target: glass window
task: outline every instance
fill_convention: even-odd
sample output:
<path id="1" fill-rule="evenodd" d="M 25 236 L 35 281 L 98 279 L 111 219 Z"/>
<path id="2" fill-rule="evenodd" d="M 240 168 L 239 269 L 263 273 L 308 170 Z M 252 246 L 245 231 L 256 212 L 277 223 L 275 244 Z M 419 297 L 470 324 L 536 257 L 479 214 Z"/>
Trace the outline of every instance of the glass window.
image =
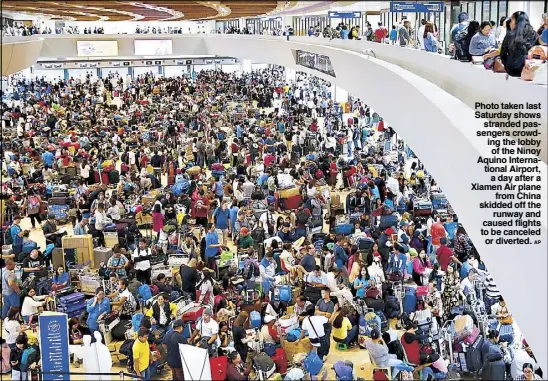
<path id="1" fill-rule="evenodd" d="M 488 20 L 483 19 L 482 8 L 482 1 L 476 1 L 475 4 L 475 16 L 477 21 L 481 23 L 481 21 L 490 21 L 487 19 Z"/>
<path id="2" fill-rule="evenodd" d="M 496 22 L 498 27 L 499 20 L 500 18 L 498 14 L 498 1 L 491 1 L 490 4 L 490 19 L 495 21 Z"/>
<path id="3" fill-rule="evenodd" d="M 491 18 L 490 11 L 490 1 L 483 1 L 483 20 L 487 21 L 488 20 L 492 20 L 496 22 L 495 18 Z"/>
<path id="4" fill-rule="evenodd" d="M 507 1 L 499 1 L 499 18 L 503 16 L 508 16 L 507 11 Z"/>

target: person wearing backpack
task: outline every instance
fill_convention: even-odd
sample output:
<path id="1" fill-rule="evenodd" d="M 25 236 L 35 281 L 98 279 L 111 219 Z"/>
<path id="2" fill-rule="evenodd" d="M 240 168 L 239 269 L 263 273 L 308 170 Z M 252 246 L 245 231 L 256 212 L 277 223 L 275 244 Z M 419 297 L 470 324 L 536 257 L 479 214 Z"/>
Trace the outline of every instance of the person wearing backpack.
<path id="1" fill-rule="evenodd" d="M 32 229 L 36 229 L 36 221 L 40 225 L 42 221 L 39 215 L 40 210 L 40 206 L 42 201 L 39 195 L 35 194 L 33 191 L 29 191 L 28 196 L 25 200 L 23 207 L 27 209 L 27 216 L 31 219 Z"/>
<path id="2" fill-rule="evenodd" d="M 27 380 L 27 373 L 29 366 L 28 364 L 23 364 L 22 361 L 24 352 L 29 348 L 27 344 L 27 339 L 25 335 L 19 335 L 16 340 L 16 344 L 14 348 L 12 348 L 9 356 L 9 360 L 11 367 L 12 376 L 11 379 L 14 380 Z M 28 356 L 31 353 L 27 352 L 26 358 L 28 363 Z"/>
<path id="3" fill-rule="evenodd" d="M 150 260 L 152 256 L 151 249 L 146 247 L 147 245 L 146 240 L 142 239 L 139 243 L 138 248 L 133 252 L 132 259 L 135 265 L 136 274 L 139 281 L 148 285 L 152 284 L 151 283 L 151 267 Z"/>

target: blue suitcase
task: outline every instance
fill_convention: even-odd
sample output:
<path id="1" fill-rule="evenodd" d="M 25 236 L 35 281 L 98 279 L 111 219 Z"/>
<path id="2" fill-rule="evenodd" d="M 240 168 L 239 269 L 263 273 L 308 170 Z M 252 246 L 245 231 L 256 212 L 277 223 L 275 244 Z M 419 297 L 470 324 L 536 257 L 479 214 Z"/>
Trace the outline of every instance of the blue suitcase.
<path id="1" fill-rule="evenodd" d="M 62 305 L 58 305 L 57 307 L 57 311 L 59 312 L 72 313 L 70 312 L 80 311 L 84 310 L 86 307 L 86 302 L 85 300 L 81 300 L 79 301 L 74 303 Z"/>
<path id="2" fill-rule="evenodd" d="M 432 193 L 431 196 L 431 200 L 433 209 L 437 210 L 440 209 L 447 209 L 448 202 L 446 196 L 442 193 Z"/>
<path id="3" fill-rule="evenodd" d="M 405 290 L 405 294 L 403 300 L 403 309 L 404 313 L 409 314 L 416 311 L 417 299 L 415 293 L 415 288 L 410 287 L 406 287 Z"/>
<path id="4" fill-rule="evenodd" d="M 514 332 L 513 325 L 505 324 L 507 325 L 501 325 L 499 329 L 500 338 L 499 341 L 508 343 L 509 345 L 513 344 L 514 340 Z"/>
<path id="5" fill-rule="evenodd" d="M 354 225 L 350 224 L 339 224 L 341 225 L 337 225 L 334 230 L 335 234 L 348 235 L 353 234 L 354 232 Z"/>
<path id="6" fill-rule="evenodd" d="M 70 304 L 85 299 L 85 295 L 83 293 L 79 292 L 74 292 L 76 293 L 68 294 L 70 295 L 61 296 L 58 303 L 62 305 Z"/>

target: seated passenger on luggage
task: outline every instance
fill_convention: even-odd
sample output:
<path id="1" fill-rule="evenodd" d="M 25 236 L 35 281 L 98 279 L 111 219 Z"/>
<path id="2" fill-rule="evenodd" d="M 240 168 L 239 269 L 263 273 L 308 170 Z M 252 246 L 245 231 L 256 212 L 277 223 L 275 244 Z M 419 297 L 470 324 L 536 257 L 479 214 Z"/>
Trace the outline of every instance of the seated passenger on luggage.
<path id="1" fill-rule="evenodd" d="M 120 316 L 126 316 L 131 317 L 135 313 L 137 306 L 137 302 L 135 298 L 128 288 L 129 283 L 127 279 L 125 278 L 119 280 L 119 289 L 112 296 L 111 306 L 115 309 L 120 310 Z"/>
<path id="2" fill-rule="evenodd" d="M 402 246 L 396 243 L 392 249 L 392 253 L 390 259 L 388 263 L 388 267 L 387 272 L 390 273 L 399 272 L 404 275 L 406 269 L 407 257 L 403 251 Z"/>
<path id="3" fill-rule="evenodd" d="M 25 257 L 22 262 L 22 279 L 23 283 L 28 277 L 33 272 L 36 278 L 37 279 L 47 275 L 45 261 L 43 257 L 37 249 L 33 249 L 28 256 Z"/>
<path id="4" fill-rule="evenodd" d="M 384 297 L 385 303 L 385 307 L 384 311 L 386 316 L 388 319 L 392 318 L 396 318 L 400 316 L 401 309 L 399 301 L 394 294 L 394 288 L 388 288 L 385 292 Z"/>
<path id="5" fill-rule="evenodd" d="M 244 227 L 240 229 L 240 234 L 238 240 L 238 250 L 244 250 L 249 248 L 250 247 L 255 245 L 255 243 L 249 232 L 248 228 Z"/>
<path id="6" fill-rule="evenodd" d="M 164 273 L 160 273 L 159 275 L 158 273 L 156 280 L 153 281 L 153 284 L 157 286 L 159 290 L 160 293 L 163 293 L 167 295 L 169 300 L 169 294 L 170 296 L 173 291 L 173 287 L 169 284 L 167 283 L 167 279 Z"/>
<path id="7" fill-rule="evenodd" d="M 365 345 L 370 355 L 376 366 L 381 367 L 392 367 L 392 376 L 394 380 L 397 376 L 400 370 L 397 367 L 404 364 L 402 360 L 399 360 L 395 354 L 388 353 L 390 352 L 380 333 L 376 328 L 371 331 L 371 337 L 366 339 Z"/>
<path id="8" fill-rule="evenodd" d="M 156 302 L 154 302 L 151 308 L 147 311 L 146 316 L 151 317 L 151 321 L 152 325 L 156 325 L 159 327 L 166 329 L 169 325 L 176 317 L 177 308 L 176 304 L 170 303 L 167 294 L 159 294 L 157 297 Z"/>
<path id="9" fill-rule="evenodd" d="M 271 315 L 265 315 L 264 320 L 265 324 L 261 327 L 261 331 L 260 331 L 264 344 L 271 344 L 275 345 L 280 343 L 280 338 L 278 334 L 277 329 L 273 326 L 276 322 L 276 318 Z"/>
<path id="10" fill-rule="evenodd" d="M 351 346 L 356 342 L 358 335 L 358 325 L 353 326 L 347 316 L 347 311 L 346 307 L 345 307 L 337 311 L 338 312 L 333 322 L 333 340 L 338 343 L 343 343 Z"/>
<path id="11" fill-rule="evenodd" d="M 298 317 L 299 321 L 301 322 L 306 315 L 306 307 L 313 304 L 309 301 L 307 299 L 304 295 L 300 295 L 299 297 L 298 295 L 293 311 L 293 315 Z"/>
<path id="12" fill-rule="evenodd" d="M 313 287 L 320 288 L 322 289 L 328 286 L 328 282 L 327 275 L 321 271 L 321 270 L 320 266 L 316 265 L 314 269 L 314 271 L 309 272 L 305 280 L 307 284 Z"/>
<path id="13" fill-rule="evenodd" d="M 210 354 L 214 352 L 214 345 L 217 344 L 219 330 L 219 326 L 217 322 L 212 319 L 212 312 L 210 308 L 206 308 L 203 313 L 202 317 L 196 325 L 191 337 L 188 340 L 188 344 L 194 345 L 208 350 Z"/>
<path id="14" fill-rule="evenodd" d="M 251 362 L 248 367 L 244 367 L 244 364 L 240 355 L 237 351 L 232 351 L 228 356 L 227 380 L 241 381 L 245 381 L 249 380 L 249 375 L 251 371 Z"/>
<path id="15" fill-rule="evenodd" d="M 494 34 L 491 33 L 491 25 L 489 21 L 483 21 L 480 26 L 479 31 L 471 38 L 469 48 L 469 52 L 471 56 L 483 56 L 493 50 L 496 50 L 497 46 L 496 40 Z"/>
<path id="16" fill-rule="evenodd" d="M 418 327 L 416 323 L 408 319 L 405 323 L 405 328 L 406 332 L 402 336 L 400 340 L 403 347 L 405 351 L 408 362 L 412 365 L 416 366 L 421 365 L 421 342 L 427 339 L 428 335 L 417 334 Z"/>
<path id="17" fill-rule="evenodd" d="M 513 324 L 513 320 L 512 316 L 509 312 L 505 301 L 501 295 L 498 302 L 491 306 L 491 311 L 490 309 L 491 315 L 492 315 L 503 324 Z"/>

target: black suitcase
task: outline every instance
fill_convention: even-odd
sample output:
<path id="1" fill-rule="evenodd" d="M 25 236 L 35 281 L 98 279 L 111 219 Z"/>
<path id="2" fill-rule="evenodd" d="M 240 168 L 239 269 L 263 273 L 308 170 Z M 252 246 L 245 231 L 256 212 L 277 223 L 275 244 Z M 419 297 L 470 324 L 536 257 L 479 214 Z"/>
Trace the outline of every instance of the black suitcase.
<path id="1" fill-rule="evenodd" d="M 376 311 L 384 311 L 385 305 L 385 304 L 384 300 L 381 299 L 365 298 L 365 301 L 368 308 L 373 309 Z"/>
<path id="2" fill-rule="evenodd" d="M 321 298 L 321 290 L 320 288 L 312 287 L 306 287 L 303 294 L 307 299 L 309 301 L 313 304 L 315 305 Z"/>
<path id="3" fill-rule="evenodd" d="M 479 335 L 473 345 L 469 347 L 466 353 L 466 364 L 470 372 L 476 372 L 480 371 L 483 367 L 482 356 L 482 348 L 484 340 L 483 336 Z"/>
<path id="4" fill-rule="evenodd" d="M 111 331 L 112 338 L 115 340 L 121 341 L 125 340 L 125 332 L 132 328 L 132 324 L 131 320 L 121 320 L 119 324 L 114 327 Z"/>
<path id="5" fill-rule="evenodd" d="M 48 204 L 51 205 L 71 205 L 71 198 L 69 197 L 53 197 L 48 200 Z"/>
<path id="6" fill-rule="evenodd" d="M 108 173 L 110 185 L 111 184 L 118 184 L 120 180 L 120 175 L 119 171 L 115 170 L 112 170 Z"/>

